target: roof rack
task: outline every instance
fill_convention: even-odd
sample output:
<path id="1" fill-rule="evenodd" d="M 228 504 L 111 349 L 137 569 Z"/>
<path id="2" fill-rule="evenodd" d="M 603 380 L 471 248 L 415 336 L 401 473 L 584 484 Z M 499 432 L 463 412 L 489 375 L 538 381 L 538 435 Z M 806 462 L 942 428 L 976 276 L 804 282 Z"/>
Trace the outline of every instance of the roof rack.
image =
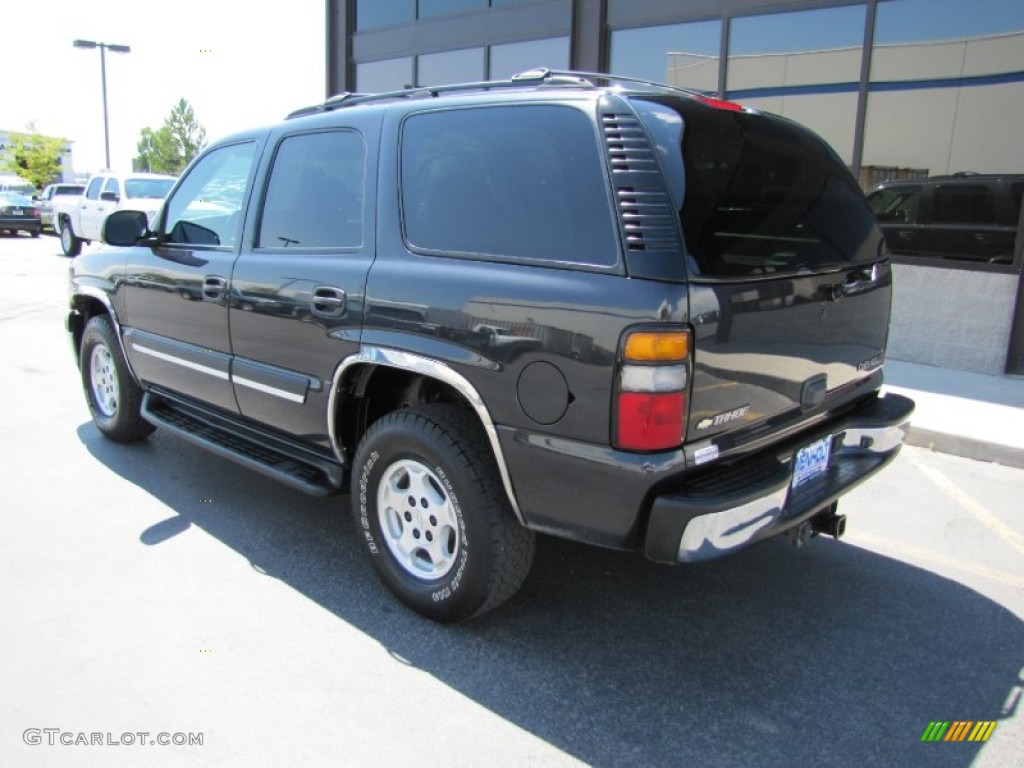
<path id="1" fill-rule="evenodd" d="M 636 78 L 618 76 L 613 74 L 566 70 L 554 70 L 546 68 L 535 68 L 517 74 L 506 80 L 484 81 L 434 86 L 418 86 L 378 93 L 359 93 L 343 92 L 331 97 L 322 103 L 298 109 L 287 115 L 288 119 L 330 111 L 340 108 L 384 100 L 410 98 L 432 98 L 444 93 L 502 88 L 512 88 L 532 85 L 562 87 L 578 87 L 593 88 L 597 87 L 593 81 L 619 82 L 643 85 L 647 87 L 681 93 L 702 98 L 707 96 L 699 91 L 677 87 Z"/>

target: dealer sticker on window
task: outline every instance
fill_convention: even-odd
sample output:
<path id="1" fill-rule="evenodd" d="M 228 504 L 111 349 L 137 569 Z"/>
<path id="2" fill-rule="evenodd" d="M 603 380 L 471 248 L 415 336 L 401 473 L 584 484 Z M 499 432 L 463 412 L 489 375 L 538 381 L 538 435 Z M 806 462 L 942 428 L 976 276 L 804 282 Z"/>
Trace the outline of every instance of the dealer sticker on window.
<path id="1" fill-rule="evenodd" d="M 792 486 L 794 490 L 816 477 L 822 474 L 827 470 L 833 436 L 828 435 L 802 448 L 797 452 L 794 460 Z"/>

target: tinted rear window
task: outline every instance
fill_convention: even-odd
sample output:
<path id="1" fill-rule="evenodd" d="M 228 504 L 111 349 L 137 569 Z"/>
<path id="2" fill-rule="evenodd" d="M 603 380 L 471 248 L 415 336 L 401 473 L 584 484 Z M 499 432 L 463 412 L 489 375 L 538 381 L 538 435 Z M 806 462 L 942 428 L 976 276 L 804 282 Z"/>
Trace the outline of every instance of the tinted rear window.
<path id="1" fill-rule="evenodd" d="M 617 241 L 593 123 L 584 113 L 566 106 L 526 105 L 513 107 L 487 107 L 423 113 L 409 117 L 404 127 L 401 174 L 403 215 L 406 238 L 412 247 L 432 252 L 480 256 L 499 259 L 613 265 L 618 259 Z"/>
<path id="2" fill-rule="evenodd" d="M 650 129 L 655 122 L 664 127 L 666 120 L 658 115 L 668 105 L 683 118 L 676 132 L 682 153 L 682 195 L 680 217 L 691 269 L 703 276 L 719 278 L 742 277 L 833 269 L 878 258 L 881 234 L 874 216 L 852 176 L 835 153 L 812 133 L 785 119 L 711 108 L 688 100 L 673 100 L 660 105 L 636 102 L 663 159 L 665 173 L 679 174 L 678 149 L 663 145 L 666 132 L 663 127 Z M 680 187 L 671 178 L 670 187 Z"/>

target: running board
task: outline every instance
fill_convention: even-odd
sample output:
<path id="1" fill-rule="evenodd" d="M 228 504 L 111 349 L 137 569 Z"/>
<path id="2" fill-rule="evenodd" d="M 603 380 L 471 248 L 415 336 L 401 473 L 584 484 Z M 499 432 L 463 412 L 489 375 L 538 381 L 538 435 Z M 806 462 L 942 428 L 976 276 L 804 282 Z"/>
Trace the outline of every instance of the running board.
<path id="1" fill-rule="evenodd" d="M 212 452 L 272 478 L 284 484 L 312 495 L 325 496 L 340 492 L 345 482 L 345 468 L 338 463 L 325 458 L 306 448 L 237 422 L 227 417 L 191 403 L 186 403 L 149 391 L 144 397 L 141 413 L 146 420 Z"/>

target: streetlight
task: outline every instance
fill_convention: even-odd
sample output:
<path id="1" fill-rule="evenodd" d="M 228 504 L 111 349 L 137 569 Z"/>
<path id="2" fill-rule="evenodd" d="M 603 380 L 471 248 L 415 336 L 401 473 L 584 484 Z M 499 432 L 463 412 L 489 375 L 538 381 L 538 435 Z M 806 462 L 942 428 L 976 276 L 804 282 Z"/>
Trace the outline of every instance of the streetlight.
<path id="1" fill-rule="evenodd" d="M 100 51 L 103 106 L 104 130 L 106 169 L 110 168 L 109 133 L 105 65 L 105 51 L 108 49 L 116 53 L 130 53 L 130 46 L 77 39 L 73 41 L 73 47 L 93 49 L 98 47 Z"/>

